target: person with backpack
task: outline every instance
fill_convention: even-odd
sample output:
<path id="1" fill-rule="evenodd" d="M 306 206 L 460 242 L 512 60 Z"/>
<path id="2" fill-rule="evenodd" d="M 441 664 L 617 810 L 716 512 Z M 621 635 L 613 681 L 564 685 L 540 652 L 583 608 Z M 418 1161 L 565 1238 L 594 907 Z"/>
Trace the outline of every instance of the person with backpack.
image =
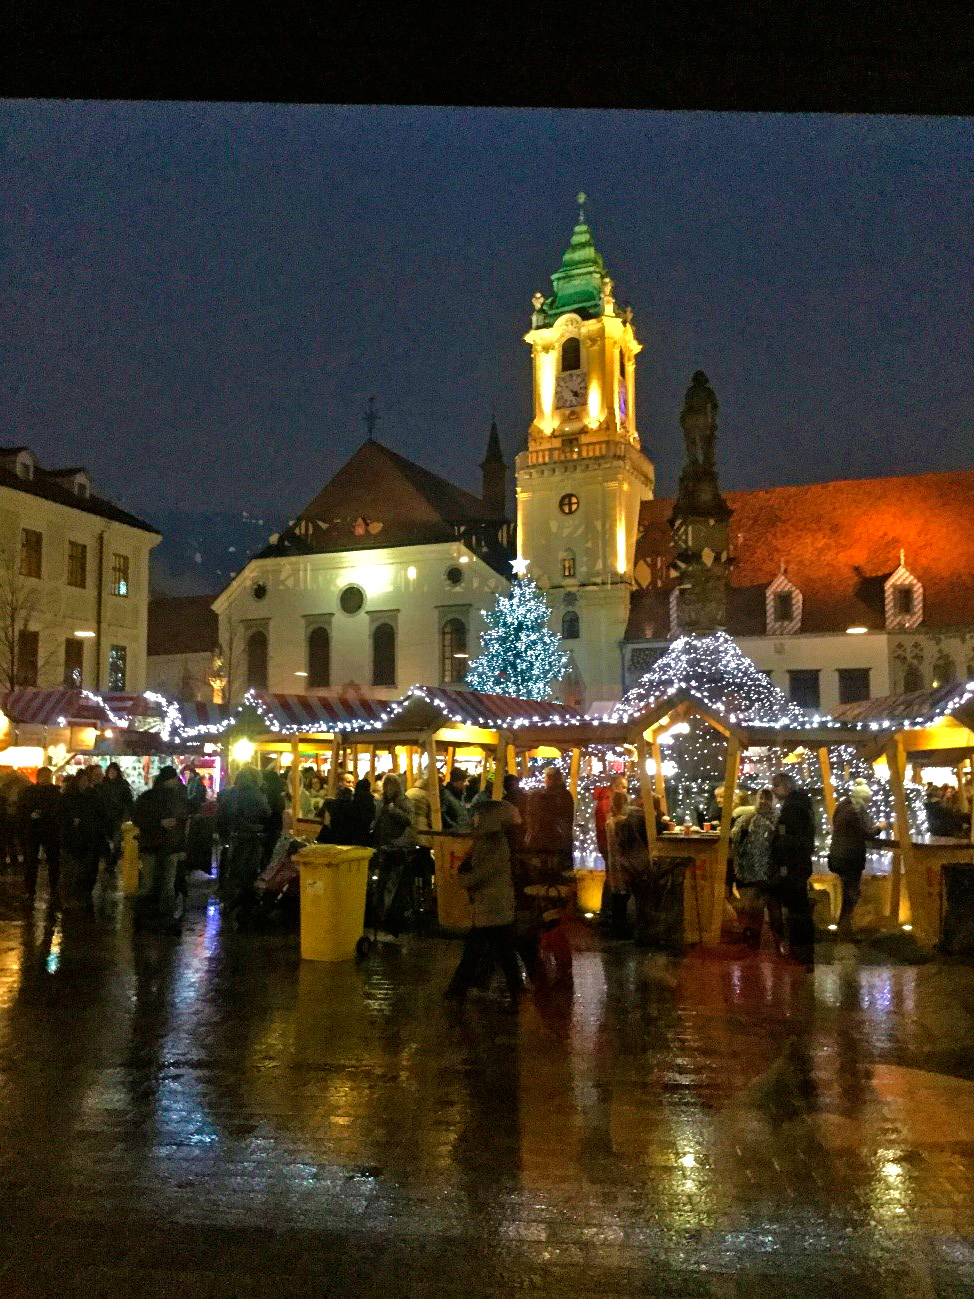
<path id="1" fill-rule="evenodd" d="M 780 924 L 780 911 L 771 891 L 773 873 L 772 848 L 775 831 L 774 797 L 770 788 L 759 790 L 755 806 L 744 805 L 735 811 L 735 818 L 731 836 L 736 884 L 740 902 L 739 913 L 744 944 L 758 950 L 761 945 L 765 908 L 769 911 L 773 927 Z"/>

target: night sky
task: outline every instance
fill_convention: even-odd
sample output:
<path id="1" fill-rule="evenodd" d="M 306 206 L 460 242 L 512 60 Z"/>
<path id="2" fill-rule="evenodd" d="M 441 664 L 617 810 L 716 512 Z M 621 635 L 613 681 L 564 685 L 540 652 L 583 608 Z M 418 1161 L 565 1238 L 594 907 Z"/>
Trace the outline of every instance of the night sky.
<path id="1" fill-rule="evenodd" d="M 6 102 L 1 104 L 3 213 L 0 377 L 7 443 L 30 444 L 45 464 L 85 463 L 101 489 L 148 518 L 164 507 L 261 511 L 276 528 L 304 504 L 362 440 L 365 399 L 377 396 L 380 440 L 455 480 L 474 487 L 493 408 L 507 453 L 517 450 L 529 422 L 529 351 L 522 341 L 535 288 L 547 293 L 576 216 L 575 192 L 589 192 L 588 218 L 622 304 L 631 303 L 643 350 L 638 367 L 640 431 L 664 492 L 672 489 L 683 451 L 676 417 L 691 372 L 706 369 L 721 401 L 719 462 L 726 487 L 953 468 L 973 464 L 974 351 L 971 293 L 974 131 L 970 120 L 636 113 Z"/>

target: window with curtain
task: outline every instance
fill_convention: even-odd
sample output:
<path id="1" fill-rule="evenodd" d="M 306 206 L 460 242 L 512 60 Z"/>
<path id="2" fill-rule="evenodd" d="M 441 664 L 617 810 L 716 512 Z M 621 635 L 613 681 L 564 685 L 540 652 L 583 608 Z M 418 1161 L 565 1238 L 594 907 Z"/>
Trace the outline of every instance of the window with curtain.
<path id="1" fill-rule="evenodd" d="M 396 642 L 395 629 L 390 623 L 379 623 L 372 631 L 373 666 L 372 683 L 375 686 L 396 686 Z"/>
<path id="2" fill-rule="evenodd" d="M 460 618 L 451 618 L 444 622 L 440 635 L 441 660 L 440 677 L 444 684 L 458 683 L 463 681 L 467 667 L 467 628 Z"/>
<path id="3" fill-rule="evenodd" d="M 268 642 L 266 633 L 261 630 L 253 630 L 247 640 L 246 649 L 247 687 L 266 691 L 268 683 Z"/>
<path id="4" fill-rule="evenodd" d="M 326 687 L 330 685 L 330 637 L 328 629 L 323 626 L 316 626 L 310 633 L 308 640 L 308 686 L 313 687 Z"/>

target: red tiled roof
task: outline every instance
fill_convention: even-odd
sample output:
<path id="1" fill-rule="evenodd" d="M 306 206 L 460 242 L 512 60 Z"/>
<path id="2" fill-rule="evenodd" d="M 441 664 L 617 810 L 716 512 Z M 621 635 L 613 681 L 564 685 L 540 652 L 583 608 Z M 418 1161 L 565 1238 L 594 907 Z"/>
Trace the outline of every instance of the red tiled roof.
<path id="1" fill-rule="evenodd" d="M 898 567 L 901 548 L 909 571 L 924 585 L 924 627 L 971 626 L 974 616 L 974 470 L 856 480 L 725 493 L 732 512 L 729 528 L 733 565 L 728 603 L 728 631 L 739 636 L 765 634 L 764 592 L 784 562 L 788 579 L 803 593 L 802 632 L 839 632 L 852 625 L 883 628 L 883 582 Z M 668 594 L 673 584 L 667 573 L 672 550 L 669 520 L 674 500 L 661 499 L 643 503 L 635 559 L 637 582 L 645 589 L 635 594 L 626 638 L 665 637 L 668 633 Z"/>

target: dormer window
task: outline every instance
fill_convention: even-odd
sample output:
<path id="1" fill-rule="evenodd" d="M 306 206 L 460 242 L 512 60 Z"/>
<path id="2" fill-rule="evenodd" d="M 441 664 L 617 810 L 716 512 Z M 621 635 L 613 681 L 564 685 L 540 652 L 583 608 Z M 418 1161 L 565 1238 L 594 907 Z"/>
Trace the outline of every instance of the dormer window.
<path id="1" fill-rule="evenodd" d="M 887 630 L 910 630 L 915 628 L 922 622 L 924 593 L 922 583 L 906 568 L 904 551 L 900 551 L 900 565 L 886 581 L 884 591 L 884 611 Z"/>
<path id="2" fill-rule="evenodd" d="M 28 451 L 23 451 L 17 455 L 16 464 L 16 473 L 19 478 L 26 481 L 31 481 L 34 476 L 34 460 L 32 454 Z"/>
<path id="3" fill-rule="evenodd" d="M 800 590 L 787 578 L 783 564 L 780 573 L 766 589 L 766 634 L 770 636 L 782 636 L 795 634 L 800 631 L 802 610 L 802 596 Z"/>

